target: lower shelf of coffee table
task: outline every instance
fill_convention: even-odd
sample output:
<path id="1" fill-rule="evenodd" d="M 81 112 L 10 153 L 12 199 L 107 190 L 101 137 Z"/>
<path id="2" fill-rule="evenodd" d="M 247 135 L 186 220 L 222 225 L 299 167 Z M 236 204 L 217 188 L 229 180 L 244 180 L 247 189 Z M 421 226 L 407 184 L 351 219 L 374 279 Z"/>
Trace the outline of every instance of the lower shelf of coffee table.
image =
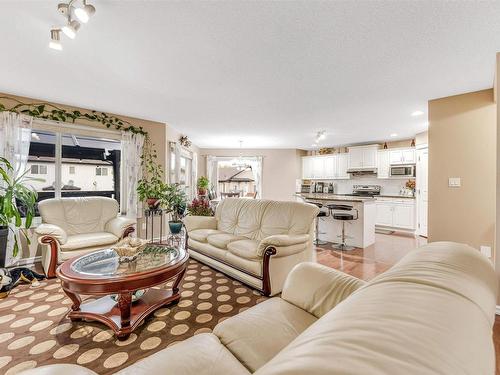
<path id="1" fill-rule="evenodd" d="M 178 301 L 180 297 L 180 293 L 175 293 L 171 290 L 157 289 L 149 289 L 140 299 L 135 302 L 131 303 L 130 324 L 122 327 L 121 312 L 119 305 L 110 295 L 102 297 L 94 301 L 81 303 L 79 310 L 70 311 L 67 316 L 73 321 L 82 319 L 98 321 L 110 327 L 120 339 L 126 339 L 135 328 L 150 314 L 162 306 Z"/>

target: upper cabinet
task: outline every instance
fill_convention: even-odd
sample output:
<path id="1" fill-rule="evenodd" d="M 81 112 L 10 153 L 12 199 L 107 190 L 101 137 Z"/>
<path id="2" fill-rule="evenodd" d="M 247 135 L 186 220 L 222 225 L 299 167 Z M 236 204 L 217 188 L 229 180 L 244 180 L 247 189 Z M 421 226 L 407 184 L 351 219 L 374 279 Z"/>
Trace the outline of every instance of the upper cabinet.
<path id="1" fill-rule="evenodd" d="M 390 151 L 386 150 L 380 150 L 379 152 L 378 150 L 377 163 L 377 178 L 382 179 L 386 179 L 390 177 L 390 154 L 389 156 Z"/>
<path id="2" fill-rule="evenodd" d="M 302 157 L 302 179 L 318 179 L 322 180 L 341 179 L 349 179 L 350 177 L 347 171 L 348 158 L 346 154 L 333 154 L 329 155 L 307 156 Z"/>
<path id="3" fill-rule="evenodd" d="M 390 155 L 390 164 L 392 165 L 415 164 L 416 160 L 415 149 L 411 148 L 407 148 L 409 149 L 401 149 L 391 150 L 389 151 Z"/>
<path id="4" fill-rule="evenodd" d="M 348 169 L 369 168 L 377 168 L 377 153 L 379 146 L 377 145 L 369 145 L 367 146 L 363 146 L 349 147 L 348 158 Z"/>

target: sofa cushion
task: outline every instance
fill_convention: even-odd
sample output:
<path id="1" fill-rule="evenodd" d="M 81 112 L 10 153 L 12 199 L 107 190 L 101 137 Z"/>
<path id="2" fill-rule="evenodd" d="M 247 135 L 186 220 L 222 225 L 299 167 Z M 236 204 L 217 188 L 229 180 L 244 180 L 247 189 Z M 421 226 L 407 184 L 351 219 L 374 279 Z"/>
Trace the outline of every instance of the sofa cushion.
<path id="1" fill-rule="evenodd" d="M 218 324 L 213 332 L 233 355 L 253 373 L 272 358 L 308 327 L 317 320 L 314 316 L 279 298 L 272 298 Z"/>
<path id="2" fill-rule="evenodd" d="M 227 249 L 233 254 L 243 258 L 252 260 L 261 259 L 262 257 L 258 255 L 258 248 L 260 241 L 248 239 L 245 239 L 232 242 L 227 245 Z"/>
<path id="3" fill-rule="evenodd" d="M 475 249 L 460 244 L 434 243 L 411 252 L 390 270 L 374 279 L 347 298 L 307 329 L 276 356 L 257 371 L 255 375 L 289 375 L 310 374 L 319 375 L 342 374 L 360 375 L 425 374 L 495 374 L 495 354 L 491 339 L 491 331 L 494 319 L 497 287 L 497 279 L 491 263 Z"/>
<path id="4" fill-rule="evenodd" d="M 212 245 L 218 248 L 223 249 L 227 249 L 227 245 L 231 242 L 241 240 L 246 238 L 242 236 L 237 236 L 227 233 L 219 233 L 217 234 L 212 234 L 207 237 L 207 242 Z"/>
<path id="5" fill-rule="evenodd" d="M 196 229 L 189 232 L 188 233 L 189 238 L 191 238 L 199 242 L 207 242 L 207 236 L 215 234 L 222 233 L 221 231 L 214 229 Z"/>
<path id="6" fill-rule="evenodd" d="M 209 244 L 209 243 L 200 242 L 192 239 L 190 239 L 189 242 L 189 249 L 192 249 L 209 257 L 217 259 L 223 261 L 227 252 L 227 250 L 221 249 Z"/>
<path id="7" fill-rule="evenodd" d="M 139 374 L 156 375 L 221 375 L 225 374 L 238 375 L 249 375 L 250 373 L 245 368 L 220 342 L 217 337 L 209 333 L 202 333 L 194 336 L 173 346 L 169 347 L 149 356 L 142 360 L 116 373 L 118 375 L 135 375 Z"/>
<path id="8" fill-rule="evenodd" d="M 118 237 L 108 232 L 98 232 L 94 233 L 79 234 L 68 236 L 67 241 L 64 245 L 61 245 L 61 249 L 64 251 L 85 248 L 89 247 L 104 246 L 113 244 L 118 241 Z"/>

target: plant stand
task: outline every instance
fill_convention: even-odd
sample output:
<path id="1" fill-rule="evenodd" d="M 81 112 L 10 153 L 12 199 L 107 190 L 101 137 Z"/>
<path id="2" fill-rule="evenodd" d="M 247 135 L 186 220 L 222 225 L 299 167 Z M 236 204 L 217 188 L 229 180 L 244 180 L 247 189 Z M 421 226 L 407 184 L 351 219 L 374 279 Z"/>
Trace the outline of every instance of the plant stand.
<path id="1" fill-rule="evenodd" d="M 160 208 L 154 208 L 152 209 L 148 208 L 144 210 L 145 221 L 146 227 L 146 239 L 148 239 L 148 234 L 149 230 L 151 231 L 150 242 L 153 243 L 162 244 L 163 230 L 163 220 L 164 210 Z M 159 234 L 159 240 L 154 242 L 154 228 L 155 218 L 159 218 L 160 225 Z"/>

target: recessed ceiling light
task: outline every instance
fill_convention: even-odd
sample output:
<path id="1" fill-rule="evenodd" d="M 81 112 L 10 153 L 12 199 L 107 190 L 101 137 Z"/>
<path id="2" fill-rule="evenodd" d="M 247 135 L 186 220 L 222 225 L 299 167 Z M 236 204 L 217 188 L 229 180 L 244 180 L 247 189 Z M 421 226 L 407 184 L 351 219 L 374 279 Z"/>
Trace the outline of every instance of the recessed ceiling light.
<path id="1" fill-rule="evenodd" d="M 49 47 L 52 49 L 57 50 L 62 50 L 62 46 L 60 42 L 60 29 L 53 29 L 50 31 L 51 37 L 51 39 L 49 43 Z"/>
<path id="2" fill-rule="evenodd" d="M 411 115 L 412 116 L 414 117 L 423 115 L 425 113 L 422 111 L 419 110 L 412 112 Z"/>
<path id="3" fill-rule="evenodd" d="M 391 136 L 393 138 L 398 136 L 398 134 L 397 133 L 394 133 L 390 134 L 390 138 Z"/>

